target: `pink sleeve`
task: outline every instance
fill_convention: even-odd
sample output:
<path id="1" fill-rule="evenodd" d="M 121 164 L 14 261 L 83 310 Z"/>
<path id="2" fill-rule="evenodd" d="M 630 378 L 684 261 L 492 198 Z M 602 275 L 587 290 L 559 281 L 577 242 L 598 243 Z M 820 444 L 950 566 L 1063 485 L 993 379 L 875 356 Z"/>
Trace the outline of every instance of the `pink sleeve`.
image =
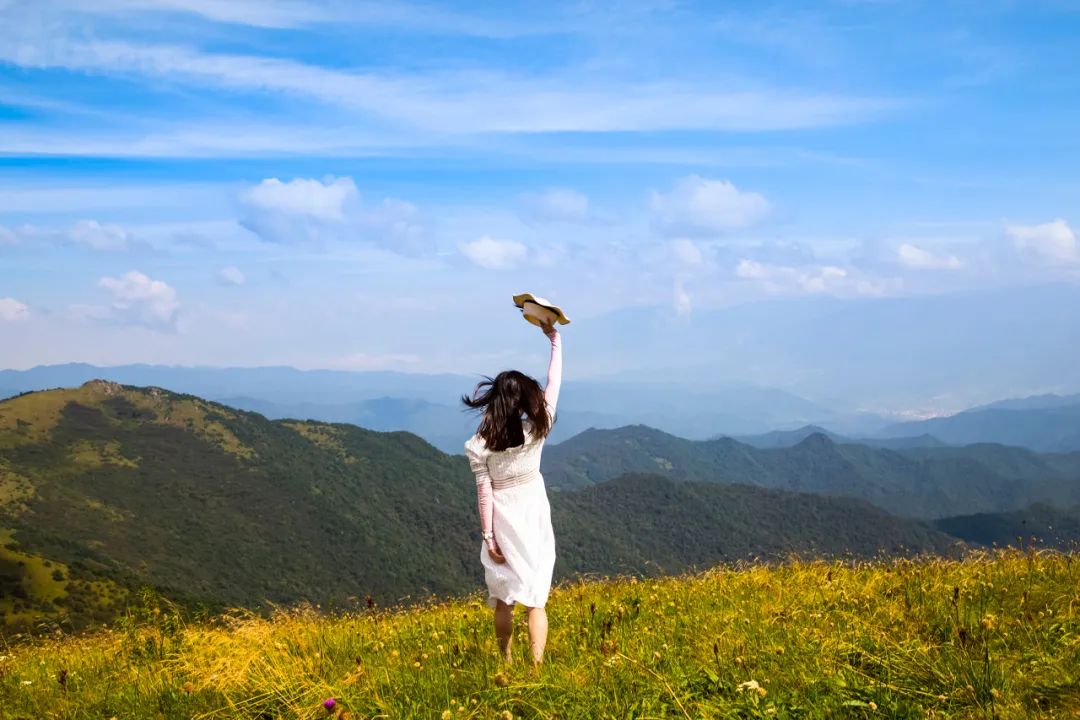
<path id="1" fill-rule="evenodd" d="M 478 507 L 482 531 L 486 539 L 493 531 L 493 509 L 491 480 L 488 470 L 486 458 L 474 449 L 470 443 L 466 444 L 466 454 L 476 478 Z"/>
<path id="2" fill-rule="evenodd" d="M 551 342 L 551 351 L 545 391 L 545 400 L 552 414 L 554 414 L 557 404 L 561 386 L 563 364 L 561 334 L 556 331 L 549 338 Z"/>

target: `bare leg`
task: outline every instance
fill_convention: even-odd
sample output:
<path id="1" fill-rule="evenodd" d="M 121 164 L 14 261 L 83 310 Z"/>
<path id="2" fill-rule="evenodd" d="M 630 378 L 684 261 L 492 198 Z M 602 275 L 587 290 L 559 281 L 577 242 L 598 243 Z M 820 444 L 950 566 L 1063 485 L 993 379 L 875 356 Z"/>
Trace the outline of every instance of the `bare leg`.
<path id="1" fill-rule="evenodd" d="M 501 655 L 505 662 L 511 662 L 511 644 L 513 628 L 513 606 L 500 601 L 498 601 L 494 612 L 494 618 L 495 630 Z"/>
<path id="2" fill-rule="evenodd" d="M 548 621 L 545 608 L 541 607 L 535 608 L 531 606 L 528 610 L 528 626 L 531 652 L 535 666 L 541 664 L 545 650 L 548 631 Z"/>

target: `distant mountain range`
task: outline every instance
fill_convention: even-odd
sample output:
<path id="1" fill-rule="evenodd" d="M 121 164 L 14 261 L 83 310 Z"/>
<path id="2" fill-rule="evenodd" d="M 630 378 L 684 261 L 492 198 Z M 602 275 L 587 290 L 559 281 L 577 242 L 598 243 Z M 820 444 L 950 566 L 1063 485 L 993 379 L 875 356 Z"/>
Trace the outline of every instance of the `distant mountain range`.
<path id="1" fill-rule="evenodd" d="M 947 444 L 927 433 L 923 435 L 874 438 L 853 438 L 834 433 L 820 426 L 808 425 L 794 430 L 776 431 L 759 435 L 737 436 L 733 439 L 760 449 L 793 447 L 814 434 L 820 434 L 839 444 L 859 444 L 875 447 L 893 449 L 903 449 L 917 447 L 941 447 Z"/>
<path id="2" fill-rule="evenodd" d="M 150 585 L 177 602 L 213 607 L 307 600 L 338 606 L 372 599 L 381 604 L 410 597 L 471 591 L 481 585 L 474 479 L 463 456 L 446 455 L 408 432 L 379 433 L 346 424 L 269 420 L 257 414 L 158 389 L 94 381 L 75 389 L 30 393 L 0 403 L 0 610 L 8 624 L 63 617 L 74 626 L 113 617 L 142 585 Z M 689 483 L 637 472 L 575 492 L 551 493 L 559 550 L 558 574 L 674 571 L 756 556 L 781 556 L 793 552 L 869 556 L 884 552 L 946 552 L 955 540 L 921 522 L 894 517 L 861 501 L 731 485 Z"/>
<path id="3" fill-rule="evenodd" d="M 576 490 L 628 473 L 655 473 L 684 480 L 741 484 L 862 499 L 897 515 L 932 519 L 961 513 L 1011 511 L 1042 501 L 1067 507 L 1080 502 L 1080 453 L 1041 455 L 1023 448 L 978 444 L 966 447 L 912 447 L 904 449 L 872 448 L 864 445 L 840 444 L 821 433 L 812 434 L 793 446 L 762 449 L 727 438 L 692 442 L 645 426 L 635 426 L 611 430 L 591 430 L 546 450 L 543 469 L 550 486 Z"/>
<path id="4" fill-rule="evenodd" d="M 879 432 L 884 436 L 917 435 L 930 435 L 949 444 L 960 445 L 991 442 L 1024 447 L 1044 452 L 1068 452 L 1080 450 L 1080 401 L 1072 402 L 1072 398 L 1051 397 L 1040 399 L 1045 405 L 1039 406 L 1033 401 L 1007 401 L 996 406 L 971 410 L 948 417 L 891 425 Z"/>
<path id="5" fill-rule="evenodd" d="M 285 367 L 243 368 L 195 368 L 135 365 L 102 368 L 83 364 L 36 367 L 25 371 L 0 370 L 0 385 L 9 393 L 77 386 L 92 379 L 104 379 L 129 385 L 162 387 L 280 418 L 310 419 L 331 422 L 349 422 L 374 429 L 407 431 L 418 434 L 445 451 L 459 453 L 464 442 L 475 430 L 476 420 L 462 411 L 460 396 L 469 393 L 481 378 L 462 375 L 431 375 L 385 372 L 303 371 Z M 714 384 L 702 388 L 670 378 L 665 382 L 576 381 L 571 377 L 565 382 L 559 420 L 552 439 L 561 441 L 591 427 L 611 428 L 645 422 L 682 436 L 703 439 L 721 432 L 736 434 L 764 432 L 776 427 L 825 422 L 831 427 L 856 429 L 868 434 L 887 423 L 877 416 L 838 413 L 785 391 L 745 384 Z"/>

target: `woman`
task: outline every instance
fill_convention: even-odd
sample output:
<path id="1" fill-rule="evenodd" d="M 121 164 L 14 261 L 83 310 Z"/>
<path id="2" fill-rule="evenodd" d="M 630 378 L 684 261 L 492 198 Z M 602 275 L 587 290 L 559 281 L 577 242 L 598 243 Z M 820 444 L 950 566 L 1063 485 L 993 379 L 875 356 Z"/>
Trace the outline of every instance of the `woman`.
<path id="1" fill-rule="evenodd" d="M 543 390 L 535 379 L 517 371 L 506 371 L 478 385 L 472 397 L 463 397 L 464 404 L 484 412 L 476 434 L 465 443 L 465 451 L 476 477 L 479 513 L 484 542 L 481 554 L 490 606 L 494 608 L 495 630 L 503 660 L 510 662 L 514 604 L 526 606 L 531 653 L 536 667 L 542 662 L 547 636 L 547 617 L 544 609 L 549 593 L 555 557 L 555 544 L 545 486 L 539 469 L 542 449 L 553 422 L 561 383 L 562 369 L 561 336 L 550 323 L 541 327 L 552 345 L 546 386 Z"/>

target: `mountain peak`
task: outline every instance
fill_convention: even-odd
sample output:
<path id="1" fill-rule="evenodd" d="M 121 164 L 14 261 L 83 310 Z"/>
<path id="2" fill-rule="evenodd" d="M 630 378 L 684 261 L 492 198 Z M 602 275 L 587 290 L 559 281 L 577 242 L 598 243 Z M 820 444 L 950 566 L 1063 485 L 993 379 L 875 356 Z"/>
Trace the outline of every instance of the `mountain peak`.
<path id="1" fill-rule="evenodd" d="M 80 387 L 86 390 L 101 392 L 107 395 L 112 395 L 121 392 L 124 388 L 118 383 L 103 379 L 93 379 L 82 384 Z"/>
<path id="2" fill-rule="evenodd" d="M 832 448 L 836 444 L 823 432 L 813 432 L 797 444 L 795 447 L 808 449 L 821 448 Z"/>

